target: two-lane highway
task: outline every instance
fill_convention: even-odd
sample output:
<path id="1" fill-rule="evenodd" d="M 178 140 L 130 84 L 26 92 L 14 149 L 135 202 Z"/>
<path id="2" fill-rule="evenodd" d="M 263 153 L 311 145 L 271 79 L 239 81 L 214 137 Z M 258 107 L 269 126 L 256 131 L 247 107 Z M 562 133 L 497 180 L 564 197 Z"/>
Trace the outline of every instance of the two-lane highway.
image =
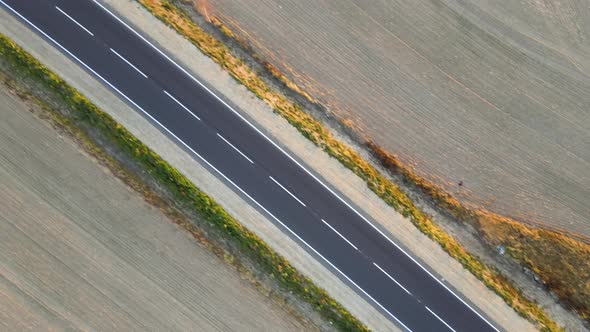
<path id="1" fill-rule="evenodd" d="M 318 259 L 403 329 L 410 331 L 488 331 L 497 330 L 483 314 L 462 299 L 365 217 L 362 211 L 350 204 L 304 165 L 274 142 L 222 99 L 163 52 L 97 1 L 83 0 L 57 0 L 35 1 L 0 0 L 2 7 L 24 22 L 74 60 L 134 107 L 231 187 L 267 215 Z"/>

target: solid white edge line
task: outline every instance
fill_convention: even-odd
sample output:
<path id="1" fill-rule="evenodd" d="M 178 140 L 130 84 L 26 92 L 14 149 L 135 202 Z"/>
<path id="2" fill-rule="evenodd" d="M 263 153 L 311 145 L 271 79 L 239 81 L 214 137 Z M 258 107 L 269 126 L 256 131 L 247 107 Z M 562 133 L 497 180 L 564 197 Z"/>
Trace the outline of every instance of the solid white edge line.
<path id="1" fill-rule="evenodd" d="M 333 227 L 323 219 L 321 219 L 322 222 L 338 235 L 344 240 L 351 246 L 356 250 L 358 251 L 358 248 L 350 241 L 339 232 Z"/>
<path id="2" fill-rule="evenodd" d="M 294 158 L 284 150 L 238 112 L 197 79 L 181 66 L 174 61 L 162 51 L 155 46 L 144 37 L 132 28 L 125 22 L 110 11 L 96 0 L 92 0 L 99 6 L 153 48 L 165 58 L 212 95 L 262 136 L 266 139 L 301 168 L 325 188 L 342 202 L 385 238 L 428 274 L 432 278 L 458 299 L 474 313 L 492 327 L 495 331 L 500 332 L 499 330 L 477 311 L 468 304 L 459 296 L 450 289 L 415 259 L 368 220 L 353 207 L 302 165 Z"/>
<path id="3" fill-rule="evenodd" d="M 188 112 L 194 117 L 198 120 L 200 121 L 201 119 L 189 109 L 184 105 L 168 92 L 165 90 L 162 91 L 175 102 Z"/>
<path id="4" fill-rule="evenodd" d="M 451 331 L 456 332 L 452 327 L 443 320 L 429 308 L 426 305 L 425 307 L 426 309 L 439 320 L 447 327 L 451 330 Z"/>
<path id="5" fill-rule="evenodd" d="M 254 163 L 248 156 L 243 153 L 236 147 L 232 144 L 220 134 L 218 132 L 217 135 L 218 136 L 225 142 L 242 156 L 246 159 L 251 163 L 254 164 Z"/>
<path id="6" fill-rule="evenodd" d="M 85 31 L 92 36 L 94 36 L 94 34 L 89 30 L 77 21 L 56 5 L 55 8 L 72 21 Z"/>
<path id="7" fill-rule="evenodd" d="M 305 207 L 307 206 L 299 199 L 282 185 L 276 180 L 271 176 L 268 177 L 274 182 L 281 188 L 302 205 Z"/>
<path id="8" fill-rule="evenodd" d="M 448 291 L 497 332 L 501 332 L 476 310 L 467 303 L 459 296 L 437 278 L 427 269 L 423 266 L 396 243 L 387 236 L 377 227 L 361 214 L 353 207 L 330 188 L 289 154 L 267 136 L 238 112 L 197 79 L 181 66 L 174 61 L 162 51 L 155 46 L 121 19 L 96 0 L 92 1 L 99 6 L 153 48 L 165 58 L 212 95 L 246 123 L 272 144 L 301 168 L 325 188 L 342 202 L 391 243 L 402 252 L 436 281 Z"/>
<path id="9" fill-rule="evenodd" d="M 22 15 L 6 4 L 4 1 L 0 0 L 2 4 L 34 28 L 59 47 L 65 52 L 98 77 L 122 96 L 136 107 L 173 137 L 226 180 L 264 211 L 318 256 L 370 299 L 385 312 L 408 331 L 413 332 L 396 317 L 345 274 L 310 245 L 306 242 L 296 233 L 288 227 L 263 206 L 255 200 L 226 176 L 190 147 L 138 105 L 100 75 L 65 48 L 42 30 L 36 26 Z"/>
<path id="10" fill-rule="evenodd" d="M 111 51 L 126 63 L 134 69 L 139 73 L 145 78 L 147 78 L 149 77 L 145 74 L 129 61 L 117 52 L 112 48 L 110 48 Z"/>
<path id="11" fill-rule="evenodd" d="M 401 288 L 407 293 L 407 294 L 412 295 L 406 288 L 388 273 L 377 264 L 374 261 L 373 264 L 376 267 L 384 274 Z"/>

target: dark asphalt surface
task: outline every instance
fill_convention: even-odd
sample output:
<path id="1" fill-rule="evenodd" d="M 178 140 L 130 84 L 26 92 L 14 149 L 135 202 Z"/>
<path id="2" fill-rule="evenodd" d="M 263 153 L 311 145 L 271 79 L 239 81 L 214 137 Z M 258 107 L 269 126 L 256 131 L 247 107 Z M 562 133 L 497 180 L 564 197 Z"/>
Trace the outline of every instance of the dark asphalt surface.
<path id="1" fill-rule="evenodd" d="M 32 1 L 2 0 L 8 5 L 74 55 L 138 106 L 138 111 L 143 110 L 196 153 L 203 157 L 212 166 L 243 191 L 233 187 L 238 193 L 258 202 L 260 208 L 275 217 L 299 237 L 301 244 L 356 290 L 377 307 L 403 328 L 400 322 L 412 331 L 443 331 L 453 329 L 457 331 L 493 331 L 491 326 L 354 211 L 210 93 L 99 6 L 91 1 Z M 218 136 L 218 133 L 247 156 L 251 162 Z M 379 266 L 407 290 L 409 294 L 374 264 Z M 191 114 L 163 91 L 168 93 L 195 114 Z M 111 50 L 113 50 L 142 72 L 140 73 Z M 291 193 L 287 192 L 271 180 L 271 176 Z"/>

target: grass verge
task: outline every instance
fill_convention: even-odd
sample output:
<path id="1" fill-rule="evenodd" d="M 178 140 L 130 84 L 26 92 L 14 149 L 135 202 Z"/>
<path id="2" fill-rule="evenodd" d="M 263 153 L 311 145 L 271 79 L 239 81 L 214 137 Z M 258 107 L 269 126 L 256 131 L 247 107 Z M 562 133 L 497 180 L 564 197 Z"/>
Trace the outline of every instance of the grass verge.
<path id="1" fill-rule="evenodd" d="M 136 0 L 155 16 L 180 34 L 228 71 L 231 76 L 246 87 L 258 97 L 272 107 L 275 112 L 283 117 L 304 136 L 355 173 L 367 183 L 368 187 L 387 203 L 413 222 L 422 232 L 441 245 L 441 247 L 484 283 L 489 288 L 499 295 L 517 312 L 543 330 L 556 331 L 561 330 L 539 306 L 524 297 L 522 293 L 511 285 L 508 280 L 494 269 L 485 265 L 467 251 L 453 238 L 447 234 L 427 216 L 419 210 L 407 196 L 398 187 L 388 180 L 353 150 L 333 137 L 320 123 L 304 112 L 300 106 L 290 101 L 283 95 L 270 89 L 268 85 L 240 59 L 236 57 L 220 42 L 208 34 L 195 24 L 178 8 L 170 2 L 162 0 Z M 544 280 L 552 291 L 556 292 L 567 303 L 574 304 L 572 293 L 559 291 L 568 287 L 559 281 L 558 271 L 555 265 L 544 263 L 541 257 L 533 256 L 532 253 L 544 253 L 540 249 L 563 244 L 568 244 L 566 252 L 580 258 L 585 252 L 585 246 L 556 233 L 531 230 L 517 223 L 497 218 L 488 223 L 482 218 L 464 218 L 468 215 L 479 216 L 466 209 L 459 213 L 458 204 L 455 209 L 450 211 L 466 220 L 477 222 L 479 229 L 490 243 L 498 241 L 507 246 L 511 256 L 528 266 Z M 400 165 L 396 159 L 385 154 L 373 144 L 366 142 L 367 146 L 372 150 L 387 167 L 395 171 L 405 170 L 404 175 L 418 184 L 424 184 L 420 188 L 433 195 L 439 203 L 450 202 L 449 196 L 431 186 Z M 500 237 L 490 230 L 505 230 Z M 538 240 L 547 238 L 549 233 L 552 239 L 551 243 Z M 578 273 L 573 273 L 577 280 L 586 280 Z M 282 81 L 287 80 L 283 75 L 274 73 Z M 525 236 L 529 240 L 517 241 Z M 565 280 L 572 280 L 571 275 Z M 585 308 L 579 305 L 575 308 Z"/>
<path id="2" fill-rule="evenodd" d="M 77 91 L 6 37 L 0 33 L 0 60 L 5 61 L 12 70 L 21 76 L 38 84 L 50 95 L 68 108 L 72 115 L 74 122 L 89 126 L 98 131 L 101 137 L 109 141 L 123 154 L 138 165 L 141 170 L 147 172 L 161 186 L 171 193 L 175 201 L 191 208 L 211 226 L 223 234 L 225 238 L 237 246 L 241 252 L 256 263 L 257 267 L 269 274 L 288 292 L 292 292 L 310 305 L 327 320 L 341 330 L 350 331 L 369 331 L 366 327 L 326 293 L 297 271 L 282 257 L 277 254 L 254 234 L 245 228 L 234 219 L 220 206 L 165 161 L 138 140 L 108 115 L 100 110 Z M 180 224 L 185 227 L 195 236 L 199 233 L 192 225 L 185 222 Z"/>
<path id="3" fill-rule="evenodd" d="M 386 153 L 376 145 L 369 142 L 367 146 L 382 164 L 388 169 L 399 173 L 436 202 L 438 206 L 446 211 L 458 220 L 474 225 L 482 239 L 486 244 L 493 248 L 504 246 L 510 256 L 535 273 L 543 284 L 559 298 L 565 305 L 574 310 L 587 322 L 590 318 L 590 245 L 572 238 L 566 234 L 548 230 L 531 228 L 513 220 L 478 208 L 471 208 L 462 204 L 456 199 L 441 188 L 433 185 L 417 175 L 410 169 L 401 164 L 395 157 Z"/>

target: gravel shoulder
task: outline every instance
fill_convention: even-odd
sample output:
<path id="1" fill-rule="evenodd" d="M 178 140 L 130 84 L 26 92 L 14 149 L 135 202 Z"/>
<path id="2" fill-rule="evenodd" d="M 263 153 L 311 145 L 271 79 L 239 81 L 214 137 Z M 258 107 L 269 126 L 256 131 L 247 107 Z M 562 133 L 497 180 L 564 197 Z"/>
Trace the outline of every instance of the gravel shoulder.
<path id="1" fill-rule="evenodd" d="M 265 104 L 236 82 L 174 31 L 164 27 L 148 13 L 132 2 L 120 1 L 104 1 L 113 9 L 135 27 L 143 31 L 155 42 L 198 77 L 208 82 L 210 86 L 232 103 L 271 137 L 286 149 L 291 151 L 332 185 L 380 224 L 385 232 L 430 267 L 453 288 L 466 297 L 501 326 L 507 329 L 534 330 L 533 326 L 519 316 L 498 297 L 462 267 L 458 262 L 451 258 L 438 246 L 417 230 L 413 225 L 371 192 L 363 181 L 306 139 L 294 128 Z M 288 258 L 298 269 L 308 275 L 331 294 L 354 314 L 375 330 L 384 330 L 379 325 L 382 318 L 374 317 L 366 304 L 346 295 L 338 284 L 331 284 L 328 279 L 318 273 L 322 270 L 285 251 L 277 241 L 272 238 L 269 243 Z M 258 225 L 253 230 L 263 230 L 267 227 Z"/>
<path id="2" fill-rule="evenodd" d="M 252 330 L 267 331 L 297 331 L 312 328 L 304 325 L 260 292 L 247 280 L 243 280 L 239 274 L 207 249 L 199 245 L 188 233 L 171 222 L 158 210 L 147 204 L 137 192 L 133 191 L 81 150 L 79 146 L 28 110 L 32 105 L 26 104 L 2 85 L 0 89 L 0 213 L 0 329 L 13 331 L 28 330 L 89 330 L 112 331 L 151 330 L 171 331 L 175 330 L 234 331 Z"/>
<path id="3" fill-rule="evenodd" d="M 291 126 L 231 78 L 212 62 L 181 37 L 163 25 L 135 3 L 127 1 L 105 1 L 129 22 L 145 31 L 153 40 L 198 76 L 208 81 L 210 85 L 234 104 L 269 134 L 318 172 L 337 189 L 353 201 L 383 226 L 384 230 L 434 271 L 458 292 L 462 294 L 505 329 L 524 331 L 535 329 L 504 304 L 502 300 L 486 288 L 475 278 L 406 220 L 367 189 L 366 184 L 305 139 Z M 111 94 L 93 79 L 66 60 L 57 52 L 26 31 L 7 24 L 2 27 L 17 42 L 87 96 L 91 101 L 111 115 L 197 185 L 212 196 L 232 215 L 239 216 L 239 220 L 284 256 L 299 270 L 307 275 L 371 328 L 378 331 L 395 330 L 394 326 L 376 310 L 283 233 L 210 174 L 126 105 Z"/>
<path id="4" fill-rule="evenodd" d="M 344 305 L 354 316 L 358 317 L 374 331 L 400 331 L 393 323 L 312 256 L 270 220 L 212 174 L 189 154 L 167 136 L 154 127 L 151 123 L 80 67 L 5 11 L 0 10 L 0 31 L 76 89 L 90 101 L 124 127 L 134 136 L 156 153 L 217 202 L 232 216 L 238 216 L 237 220 L 263 240 L 274 250 L 285 258 L 299 271 L 325 290 L 336 300 Z M 133 2 L 112 2 L 130 10 L 151 29 L 150 33 L 159 40 L 172 41 L 173 50 L 172 54 L 183 54 L 191 61 L 190 69 L 199 69 L 198 74 L 214 79 L 238 100 L 250 105 L 250 109 L 260 110 L 261 103 L 254 98 L 245 88 L 239 85 L 211 60 L 199 52 L 190 44 Z M 282 123 L 283 128 L 292 129 L 288 123 Z"/>

